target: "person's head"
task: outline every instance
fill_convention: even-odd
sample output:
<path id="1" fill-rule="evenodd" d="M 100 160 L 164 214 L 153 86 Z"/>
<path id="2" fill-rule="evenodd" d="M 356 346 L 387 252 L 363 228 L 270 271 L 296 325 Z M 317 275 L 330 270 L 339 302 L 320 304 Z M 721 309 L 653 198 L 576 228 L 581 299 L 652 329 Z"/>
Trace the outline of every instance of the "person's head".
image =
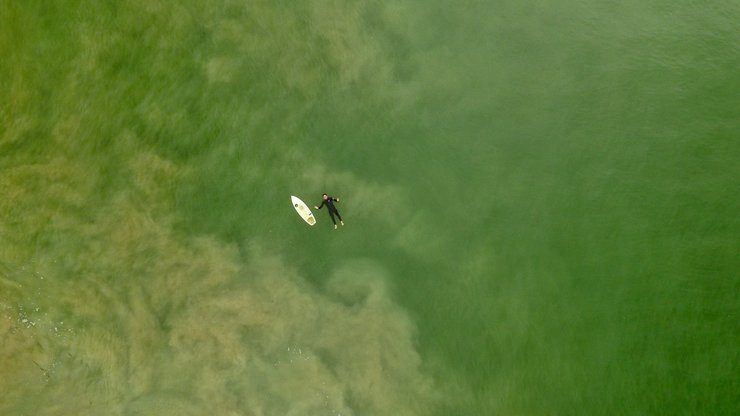
<path id="1" fill-rule="evenodd" d="M 323 193 L 322 196 L 324 200 L 327 200 L 328 199 L 328 195 L 327 193 Z"/>

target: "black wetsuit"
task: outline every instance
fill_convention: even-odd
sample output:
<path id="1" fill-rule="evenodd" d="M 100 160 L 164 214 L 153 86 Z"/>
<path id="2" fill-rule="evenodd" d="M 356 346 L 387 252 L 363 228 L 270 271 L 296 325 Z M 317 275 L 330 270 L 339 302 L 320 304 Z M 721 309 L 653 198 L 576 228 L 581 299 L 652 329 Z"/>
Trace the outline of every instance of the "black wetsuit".
<path id="1" fill-rule="evenodd" d="M 330 216 L 335 226 L 336 222 L 334 215 L 336 215 L 339 220 L 342 221 L 342 219 L 337 209 L 334 204 L 335 201 L 338 202 L 338 198 L 328 197 L 327 199 L 323 200 L 321 204 L 318 208 L 319 209 L 326 205 Z"/>

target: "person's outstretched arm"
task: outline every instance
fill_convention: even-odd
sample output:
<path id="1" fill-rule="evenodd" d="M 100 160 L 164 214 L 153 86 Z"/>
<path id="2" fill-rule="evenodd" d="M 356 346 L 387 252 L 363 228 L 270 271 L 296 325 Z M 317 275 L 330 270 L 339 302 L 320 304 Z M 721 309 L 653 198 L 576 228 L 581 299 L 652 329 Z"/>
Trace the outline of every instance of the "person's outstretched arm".
<path id="1" fill-rule="evenodd" d="M 322 201 L 321 205 L 317 206 L 314 206 L 315 209 L 320 210 L 324 205 L 326 201 L 322 200 Z"/>

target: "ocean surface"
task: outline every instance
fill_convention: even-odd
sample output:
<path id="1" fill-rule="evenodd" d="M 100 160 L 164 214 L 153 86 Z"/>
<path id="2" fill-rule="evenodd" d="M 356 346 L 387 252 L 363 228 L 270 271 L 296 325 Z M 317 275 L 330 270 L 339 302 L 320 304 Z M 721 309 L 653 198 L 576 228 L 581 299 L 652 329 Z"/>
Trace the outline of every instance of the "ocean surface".
<path id="1" fill-rule="evenodd" d="M 302 1 L 164 0 L 84 1 L 0 0 L 0 414 L 12 416 L 77 415 L 380 415 L 738 415 L 740 411 L 740 5 L 736 0 L 517 1 L 325 0 Z M 317 225 L 308 227 L 290 205 L 291 194 L 317 206 L 324 191 L 335 197 L 346 226 L 334 230 L 326 210 L 316 211 Z"/>

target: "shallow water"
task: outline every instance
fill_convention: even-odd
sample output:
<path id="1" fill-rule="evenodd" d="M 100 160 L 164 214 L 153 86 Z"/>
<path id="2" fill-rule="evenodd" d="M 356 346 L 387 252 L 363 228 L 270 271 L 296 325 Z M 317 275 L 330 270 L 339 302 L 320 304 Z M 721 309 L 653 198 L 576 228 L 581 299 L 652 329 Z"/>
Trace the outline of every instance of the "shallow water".
<path id="1" fill-rule="evenodd" d="M 222 2 L 0 2 L 0 404 L 0 414 L 436 415 L 457 414 L 732 414 L 738 412 L 739 366 L 738 159 L 740 36 L 740 6 L 735 2 L 556 2 L 403 2 L 387 5 L 372 1 Z M 295 194 L 314 206 L 324 191 L 341 198 L 338 206 L 347 225 L 334 232 L 325 210 L 316 212 L 318 223 L 311 228 L 294 213 L 288 197 Z"/>

